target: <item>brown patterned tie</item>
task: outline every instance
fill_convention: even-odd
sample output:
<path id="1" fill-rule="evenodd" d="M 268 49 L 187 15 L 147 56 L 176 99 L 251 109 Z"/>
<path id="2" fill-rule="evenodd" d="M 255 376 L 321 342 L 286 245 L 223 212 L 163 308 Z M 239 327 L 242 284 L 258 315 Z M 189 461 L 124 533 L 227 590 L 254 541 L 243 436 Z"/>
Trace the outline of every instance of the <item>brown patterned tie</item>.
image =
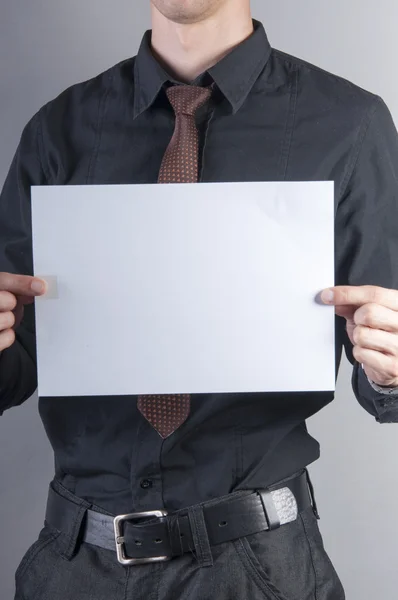
<path id="1" fill-rule="evenodd" d="M 175 112 L 175 128 L 174 133 L 162 161 L 158 179 L 158 183 L 194 183 L 198 181 L 198 160 L 199 138 L 195 120 L 195 112 L 208 101 L 211 95 L 211 89 L 185 85 L 168 87 L 166 94 Z M 156 430 L 162 438 L 167 438 L 187 419 L 190 409 L 190 394 L 181 394 L 179 395 L 159 395 L 139 396 L 137 405 L 140 411 Z"/>

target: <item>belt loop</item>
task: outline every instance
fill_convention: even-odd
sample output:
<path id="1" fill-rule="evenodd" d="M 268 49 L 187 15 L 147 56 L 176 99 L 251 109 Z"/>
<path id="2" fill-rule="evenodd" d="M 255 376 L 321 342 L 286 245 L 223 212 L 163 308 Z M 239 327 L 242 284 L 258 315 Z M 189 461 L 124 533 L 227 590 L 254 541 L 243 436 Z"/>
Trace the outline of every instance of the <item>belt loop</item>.
<path id="1" fill-rule="evenodd" d="M 193 506 L 188 508 L 188 516 L 191 528 L 194 545 L 195 546 L 196 556 L 201 567 L 206 567 L 213 566 L 213 558 L 210 545 L 204 516 L 203 507 L 199 505 L 200 506 Z"/>
<path id="2" fill-rule="evenodd" d="M 46 515 L 46 521 L 62 532 L 57 541 L 60 551 L 61 556 L 68 561 L 72 559 L 75 553 L 85 516 L 90 504 L 86 501 L 77 497 L 58 482 L 53 481 L 50 487 L 47 504 Z M 60 514 L 57 506 L 56 497 L 65 499 L 64 514 Z M 64 525 L 64 519 L 67 515 L 68 526 Z"/>
<path id="3" fill-rule="evenodd" d="M 273 500 L 271 492 L 266 490 L 256 490 L 260 496 L 269 530 L 270 531 L 277 529 L 281 526 L 280 520 Z"/>
<path id="4" fill-rule="evenodd" d="M 71 560 L 74 556 L 79 537 L 80 532 L 82 527 L 84 517 L 86 517 L 87 507 L 81 506 L 77 508 L 74 518 L 74 522 L 71 530 L 65 538 L 64 548 L 61 554 L 66 560 Z"/>
<path id="5" fill-rule="evenodd" d="M 309 469 L 305 469 L 307 480 L 308 486 L 310 491 L 312 502 L 313 511 L 315 516 L 320 521 L 320 517 L 318 512 L 314 489 L 308 470 Z"/>

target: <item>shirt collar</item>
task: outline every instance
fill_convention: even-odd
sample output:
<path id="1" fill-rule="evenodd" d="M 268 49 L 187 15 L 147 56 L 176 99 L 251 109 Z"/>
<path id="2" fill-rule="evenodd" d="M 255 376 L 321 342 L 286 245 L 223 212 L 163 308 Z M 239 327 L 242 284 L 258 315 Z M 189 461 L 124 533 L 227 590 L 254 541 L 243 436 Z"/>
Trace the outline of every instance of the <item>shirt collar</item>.
<path id="1" fill-rule="evenodd" d="M 233 113 L 237 112 L 242 105 L 267 62 L 271 53 L 271 47 L 263 26 L 259 21 L 254 21 L 254 32 L 250 37 L 236 47 L 225 57 L 214 66 L 207 71 L 210 76 L 231 105 Z M 147 31 L 144 36 L 134 64 L 135 91 L 134 98 L 134 118 L 138 116 L 152 105 L 165 83 L 169 82 L 178 84 L 157 61 L 151 51 L 151 31 Z"/>

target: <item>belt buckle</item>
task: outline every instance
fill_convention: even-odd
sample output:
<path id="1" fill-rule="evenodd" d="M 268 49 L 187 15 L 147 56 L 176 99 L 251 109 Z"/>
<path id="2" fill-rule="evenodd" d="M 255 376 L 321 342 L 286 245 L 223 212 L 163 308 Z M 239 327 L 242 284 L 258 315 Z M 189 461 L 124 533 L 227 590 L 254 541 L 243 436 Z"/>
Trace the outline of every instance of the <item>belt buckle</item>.
<path id="1" fill-rule="evenodd" d="M 168 512 L 164 510 L 156 510 L 152 511 L 140 512 L 116 516 L 114 519 L 114 526 L 116 549 L 118 562 L 123 565 L 133 565 L 167 561 L 172 557 L 166 556 L 135 558 L 129 558 L 126 554 L 124 535 L 123 525 L 125 522 L 138 520 L 152 516 L 154 517 L 161 518 L 167 516 Z"/>

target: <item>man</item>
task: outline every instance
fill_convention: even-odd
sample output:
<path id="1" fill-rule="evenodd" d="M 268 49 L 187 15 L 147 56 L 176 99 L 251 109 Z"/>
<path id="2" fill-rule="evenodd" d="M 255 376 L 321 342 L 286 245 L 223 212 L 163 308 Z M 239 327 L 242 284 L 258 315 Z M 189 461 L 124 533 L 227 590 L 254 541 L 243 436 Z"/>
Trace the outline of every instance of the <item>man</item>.
<path id="1" fill-rule="evenodd" d="M 25 401 L 36 389 L 33 298 L 45 292 L 45 283 L 31 277 L 30 185 L 141 183 L 184 181 L 335 180 L 336 197 L 336 280 L 335 287 L 325 292 L 324 301 L 336 305 L 336 368 L 340 362 L 343 344 L 353 367 L 352 385 L 359 403 L 381 423 L 398 422 L 398 245 L 395 230 L 398 214 L 398 139 L 390 114 L 381 99 L 338 77 L 271 48 L 261 24 L 251 19 L 249 0 L 152 0 L 153 29 L 145 35 L 138 54 L 91 80 L 70 88 L 39 111 L 26 127 L 1 196 L 0 359 L 1 411 Z M 317 523 L 317 511 L 306 467 L 319 457 L 319 445 L 307 432 L 304 421 L 333 400 L 333 393 L 261 393 L 165 397 L 40 398 L 40 412 L 56 458 L 56 474 L 49 493 L 45 527 L 16 572 L 16 599 L 34 599 L 216 599 L 343 600 L 343 588 L 323 546 Z M 286 348 L 286 378 L 293 357 Z M 104 294 L 113 292 L 104 272 Z M 336 486 L 335 494 L 344 494 L 344 488 Z"/>

